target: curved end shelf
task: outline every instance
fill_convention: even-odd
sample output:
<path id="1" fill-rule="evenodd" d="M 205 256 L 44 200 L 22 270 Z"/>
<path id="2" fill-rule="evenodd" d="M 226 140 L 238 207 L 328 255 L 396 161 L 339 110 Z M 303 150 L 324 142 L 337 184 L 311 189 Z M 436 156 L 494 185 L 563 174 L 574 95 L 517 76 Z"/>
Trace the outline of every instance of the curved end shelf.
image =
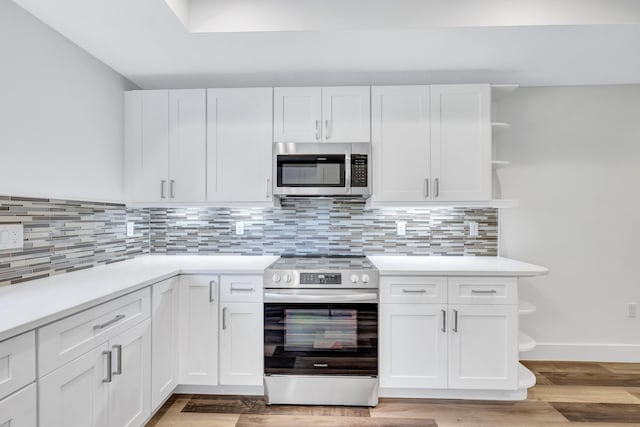
<path id="1" fill-rule="evenodd" d="M 492 122 L 491 125 L 492 125 L 492 129 L 497 129 L 495 130 L 502 129 L 506 129 L 510 128 L 510 124 L 509 123 L 501 122 Z"/>
<path id="2" fill-rule="evenodd" d="M 494 160 L 492 162 L 492 168 L 494 169 L 498 169 L 506 167 L 510 165 L 510 161 Z"/>
<path id="3" fill-rule="evenodd" d="M 529 302 L 528 301 L 520 300 L 519 303 L 518 307 L 518 311 L 520 315 L 525 315 L 534 313 L 536 310 L 536 306 Z"/>
<path id="4" fill-rule="evenodd" d="M 520 363 L 518 366 L 518 389 L 527 389 L 533 387 L 536 383 L 536 378 L 534 374 L 528 369 Z"/>
<path id="5" fill-rule="evenodd" d="M 536 341 L 524 332 L 520 331 L 519 333 L 518 340 L 518 346 L 519 352 L 525 352 L 533 350 L 536 346 Z"/>

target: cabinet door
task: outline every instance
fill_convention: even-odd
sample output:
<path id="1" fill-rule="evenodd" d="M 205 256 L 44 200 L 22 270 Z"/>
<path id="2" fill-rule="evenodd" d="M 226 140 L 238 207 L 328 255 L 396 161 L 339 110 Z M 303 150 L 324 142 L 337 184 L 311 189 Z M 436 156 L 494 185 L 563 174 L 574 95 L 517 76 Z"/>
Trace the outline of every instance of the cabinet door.
<path id="1" fill-rule="evenodd" d="M 188 385 L 218 385 L 218 276 L 189 276 L 180 277 L 180 359 L 180 383 Z"/>
<path id="2" fill-rule="evenodd" d="M 395 387 L 416 388 L 420 387 L 439 388 L 447 388 L 447 345 L 446 304 L 380 304 L 380 387 Z"/>
<path id="3" fill-rule="evenodd" d="M 111 341 L 113 380 L 110 385 L 109 416 L 109 426 L 114 427 L 127 427 L 142 426 L 150 415 L 151 411 L 150 386 L 151 368 L 151 324 L 149 319 L 142 323 L 124 332 Z"/>
<path id="4" fill-rule="evenodd" d="M 328 142 L 349 143 L 370 142 L 371 138 L 370 133 L 371 114 L 370 93 L 371 88 L 367 87 L 328 87 L 322 89 L 322 97 L 323 141 Z"/>
<path id="5" fill-rule="evenodd" d="M 209 89 L 208 100 L 207 200 L 225 202 L 271 202 L 273 108 L 272 88 L 249 88 L 247 89 Z"/>
<path id="6" fill-rule="evenodd" d="M 392 86 L 388 87 L 372 87 L 372 154 L 374 162 L 372 200 L 382 202 L 416 202 L 428 199 L 428 192 L 430 172 L 429 150 L 430 130 L 429 105 L 429 86 Z"/>
<path id="7" fill-rule="evenodd" d="M 273 142 L 320 142 L 322 137 L 321 132 L 321 112 L 322 92 L 321 88 L 307 87 L 294 87 L 290 88 L 274 88 L 274 114 L 273 116 L 274 124 Z"/>
<path id="8" fill-rule="evenodd" d="M 171 394 L 178 383 L 178 355 L 179 343 L 178 339 L 179 283 L 179 278 L 175 277 L 154 285 L 152 289 L 152 375 L 151 379 L 152 391 L 151 401 L 153 410 L 157 409 Z"/>
<path id="9" fill-rule="evenodd" d="M 125 95 L 125 156 L 126 162 L 125 185 L 128 202 L 162 202 L 168 200 L 169 129 L 169 92 L 165 90 L 128 91 Z"/>
<path id="10" fill-rule="evenodd" d="M 491 134 L 490 111 L 490 85 L 441 85 L 431 87 L 431 115 L 432 119 L 431 136 L 431 162 L 432 192 L 434 200 L 455 201 L 489 200 L 491 196 Z"/>
<path id="11" fill-rule="evenodd" d="M 109 386 L 107 382 L 109 376 L 107 371 L 109 354 L 109 348 L 106 343 L 77 358 L 39 380 L 39 427 L 106 427 L 108 423 L 108 413 Z"/>
<path id="12" fill-rule="evenodd" d="M 451 305 L 450 309 L 451 325 L 449 341 L 449 387 L 455 389 L 495 389 L 512 390 L 517 388 L 518 344 L 518 325 L 517 306 L 505 305 Z"/>
<path id="13" fill-rule="evenodd" d="M 0 401 L 0 427 L 37 427 L 36 413 L 37 409 L 36 392 L 36 385 L 32 384 L 24 389 Z"/>
<path id="14" fill-rule="evenodd" d="M 223 303 L 221 310 L 220 364 L 220 383 L 224 385 L 261 385 L 263 380 L 263 305 L 259 303 Z"/>
<path id="15" fill-rule="evenodd" d="M 169 178 L 167 194 L 171 202 L 204 202 L 206 197 L 206 91 L 202 89 L 195 89 L 191 90 L 171 90 L 169 94 Z"/>

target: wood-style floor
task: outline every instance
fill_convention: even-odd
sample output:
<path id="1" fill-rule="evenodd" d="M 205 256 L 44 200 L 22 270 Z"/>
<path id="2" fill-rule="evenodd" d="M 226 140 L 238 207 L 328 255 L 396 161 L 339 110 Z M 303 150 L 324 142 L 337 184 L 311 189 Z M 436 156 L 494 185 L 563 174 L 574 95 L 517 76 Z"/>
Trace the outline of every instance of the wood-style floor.
<path id="1" fill-rule="evenodd" d="M 573 362 L 532 362 L 523 362 L 537 376 L 537 385 L 530 390 L 526 401 L 516 402 L 472 401 L 420 399 L 381 399 L 377 408 L 294 406 L 267 406 L 260 397 L 232 396 L 174 395 L 147 425 L 147 427 L 304 427 L 309 426 L 330 427 L 471 427 L 522 427 L 545 426 L 549 427 L 610 426 L 640 426 L 640 364 Z"/>

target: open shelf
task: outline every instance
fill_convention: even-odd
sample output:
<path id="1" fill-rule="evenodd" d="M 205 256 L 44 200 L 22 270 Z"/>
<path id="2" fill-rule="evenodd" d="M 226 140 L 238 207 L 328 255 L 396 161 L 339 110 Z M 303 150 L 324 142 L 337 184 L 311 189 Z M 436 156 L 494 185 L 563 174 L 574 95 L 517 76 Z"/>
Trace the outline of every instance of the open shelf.
<path id="1" fill-rule="evenodd" d="M 529 302 L 524 300 L 520 300 L 519 303 L 518 307 L 518 311 L 520 315 L 525 315 L 534 313 L 536 310 L 536 306 Z"/>
<path id="2" fill-rule="evenodd" d="M 511 125 L 509 123 L 501 122 L 492 122 L 492 129 L 497 130 L 506 129 L 510 128 Z"/>
<path id="3" fill-rule="evenodd" d="M 534 374 L 528 369 L 520 363 L 518 366 L 518 389 L 527 389 L 533 387 L 536 383 L 536 378 Z"/>
<path id="4" fill-rule="evenodd" d="M 498 169 L 506 167 L 510 165 L 510 161 L 494 160 L 492 162 L 492 166 L 494 169 Z"/>
<path id="5" fill-rule="evenodd" d="M 525 352 L 533 350 L 536 346 L 536 342 L 535 340 L 525 333 L 521 331 L 519 331 L 518 342 L 519 342 L 518 346 L 519 352 Z"/>

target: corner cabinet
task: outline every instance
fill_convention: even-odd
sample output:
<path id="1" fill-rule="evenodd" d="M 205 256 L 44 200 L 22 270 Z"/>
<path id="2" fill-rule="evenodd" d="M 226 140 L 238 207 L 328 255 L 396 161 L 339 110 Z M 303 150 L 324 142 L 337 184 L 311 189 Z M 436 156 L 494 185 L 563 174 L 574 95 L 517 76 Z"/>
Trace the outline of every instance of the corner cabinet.
<path id="1" fill-rule="evenodd" d="M 342 87 L 300 87 L 274 88 L 274 131 L 273 138 L 274 142 L 328 142 L 351 143 L 370 142 L 370 86 L 346 86 Z"/>
<path id="2" fill-rule="evenodd" d="M 483 201 L 491 199 L 491 156 L 490 85 L 435 85 L 431 86 L 378 86 L 372 88 L 372 147 L 374 162 L 373 202 L 422 202 Z"/>

